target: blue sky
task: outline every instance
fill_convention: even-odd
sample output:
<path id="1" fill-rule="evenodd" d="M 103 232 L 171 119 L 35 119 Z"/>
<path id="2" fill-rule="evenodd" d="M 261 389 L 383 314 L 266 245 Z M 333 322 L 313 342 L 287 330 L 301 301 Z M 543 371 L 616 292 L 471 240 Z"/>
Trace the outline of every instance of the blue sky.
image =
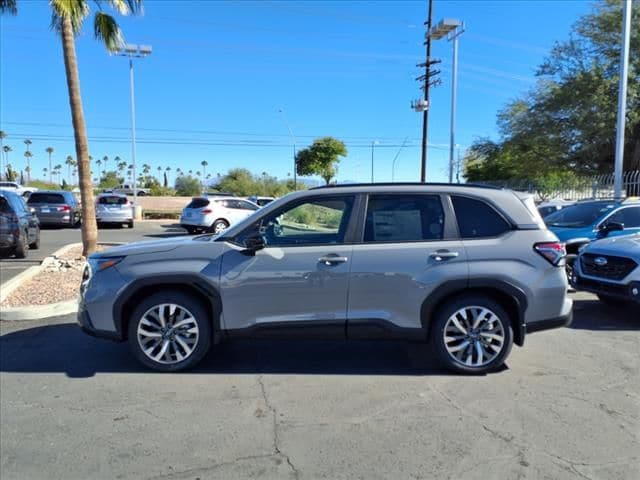
<path id="1" fill-rule="evenodd" d="M 197 171 L 202 160 L 208 160 L 207 173 L 223 173 L 236 166 L 285 178 L 292 170 L 292 144 L 283 115 L 277 111 L 283 109 L 300 148 L 310 144 L 315 137 L 330 135 L 344 140 L 350 153 L 340 166 L 338 180 L 369 181 L 372 141 L 379 141 L 375 148 L 375 181 L 391 180 L 392 159 L 398 154 L 395 180 L 412 181 L 419 180 L 421 116 L 410 109 L 410 100 L 420 97 L 416 64 L 424 60 L 423 40 L 427 1 L 357 2 L 338 1 L 254 2 L 146 0 L 144 16 L 118 19 L 128 42 L 153 45 L 153 55 L 135 63 L 137 129 L 137 163 Z M 434 0 L 434 20 L 457 17 L 466 23 L 466 31 L 460 39 L 457 142 L 465 149 L 476 137 L 496 134 L 495 121 L 497 110 L 535 84 L 534 72 L 556 40 L 564 40 L 576 19 L 590 9 L 590 2 L 577 0 L 531 1 Z M 33 177 L 40 176 L 47 163 L 46 146 L 55 148 L 54 163 L 63 163 L 67 155 L 75 156 L 60 41 L 49 29 L 50 14 L 46 1 L 20 1 L 18 17 L 3 17 L 0 22 L 0 128 L 10 135 L 4 142 L 13 147 L 9 163 L 24 169 L 24 137 L 33 139 Z M 92 156 L 130 160 L 129 80 L 127 59 L 110 55 L 92 37 L 92 24 L 87 23 L 77 45 L 83 98 Z M 442 59 L 441 85 L 433 90 L 430 116 L 428 180 L 441 181 L 447 178 L 451 83 L 451 43 L 443 39 L 433 44 L 433 57 Z"/>

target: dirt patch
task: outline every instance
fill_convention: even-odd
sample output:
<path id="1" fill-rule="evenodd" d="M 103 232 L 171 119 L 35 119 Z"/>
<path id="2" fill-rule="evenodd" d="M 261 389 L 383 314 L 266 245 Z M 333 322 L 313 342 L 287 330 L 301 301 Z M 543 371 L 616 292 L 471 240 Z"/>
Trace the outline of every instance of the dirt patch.
<path id="1" fill-rule="evenodd" d="M 40 272 L 35 276 L 24 283 L 12 293 L 0 304 L 0 308 L 13 308 L 34 305 L 43 305 L 65 301 L 72 300 L 78 296 L 82 273 L 85 263 L 85 259 L 82 255 L 82 246 L 77 246 L 58 256 Z M 106 246 L 98 245 L 97 251 L 104 250 Z"/>

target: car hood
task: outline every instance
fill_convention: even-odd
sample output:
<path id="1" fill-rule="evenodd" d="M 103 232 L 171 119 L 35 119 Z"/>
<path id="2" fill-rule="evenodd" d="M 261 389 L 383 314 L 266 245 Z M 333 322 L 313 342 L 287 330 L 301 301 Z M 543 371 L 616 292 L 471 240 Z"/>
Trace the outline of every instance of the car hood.
<path id="1" fill-rule="evenodd" d="M 561 242 L 565 242 L 569 241 L 573 239 L 582 238 L 587 238 L 591 239 L 595 238 L 595 233 L 591 227 L 577 228 L 554 227 L 550 226 L 549 229 L 551 231 L 556 235 Z"/>
<path id="2" fill-rule="evenodd" d="M 157 240 L 135 242 L 119 246 L 112 247 L 92 255 L 95 258 L 119 256 L 125 256 L 163 252 L 171 251 L 181 246 L 193 243 L 195 237 L 185 236 L 181 237 Z"/>
<path id="3" fill-rule="evenodd" d="M 632 234 L 630 235 L 616 236 L 595 241 L 588 245 L 583 252 L 587 253 L 593 253 L 595 254 L 632 256 L 636 258 L 640 258 L 640 234 Z"/>

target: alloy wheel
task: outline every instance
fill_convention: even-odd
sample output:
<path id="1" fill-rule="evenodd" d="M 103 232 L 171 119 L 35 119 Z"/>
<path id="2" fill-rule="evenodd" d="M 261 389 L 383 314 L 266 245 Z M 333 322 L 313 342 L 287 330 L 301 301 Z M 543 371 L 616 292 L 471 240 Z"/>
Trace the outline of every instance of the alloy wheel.
<path id="1" fill-rule="evenodd" d="M 144 354 L 153 361 L 164 364 L 173 364 L 183 361 L 192 355 L 197 344 L 200 332 L 195 318 L 188 309 L 176 304 L 168 303 L 153 306 L 142 315 L 137 328 L 137 340 Z"/>
<path id="2" fill-rule="evenodd" d="M 465 366 L 480 367 L 485 366 L 493 361 L 502 351 L 505 345 L 505 333 L 503 323 L 495 313 L 486 307 L 476 306 L 468 306 L 458 310 L 448 318 L 443 333 L 446 350 L 455 361 Z"/>

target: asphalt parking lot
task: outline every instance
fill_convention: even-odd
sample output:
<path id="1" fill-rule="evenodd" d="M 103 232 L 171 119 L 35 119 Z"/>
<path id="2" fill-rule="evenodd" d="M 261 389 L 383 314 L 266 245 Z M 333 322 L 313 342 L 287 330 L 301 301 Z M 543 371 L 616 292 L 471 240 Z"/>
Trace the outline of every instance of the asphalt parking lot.
<path id="1" fill-rule="evenodd" d="M 81 242 L 81 233 L 80 228 L 48 228 L 41 229 L 41 244 L 39 250 L 30 250 L 27 259 L 17 259 L 12 256 L 6 256 L 0 257 L 0 284 L 1 284 L 30 267 L 38 264 L 47 256 L 69 243 Z M 162 221 L 140 221 L 136 223 L 134 229 L 112 227 L 99 229 L 99 241 L 108 242 L 130 242 L 140 240 L 150 240 L 155 238 L 187 234 L 180 228 L 175 226 L 172 221 L 164 220 Z"/>
<path id="2" fill-rule="evenodd" d="M 0 325 L 0 475 L 1 479 L 207 479 L 211 478 L 512 479 L 640 479 L 640 315 L 630 310 L 609 310 L 587 294 L 576 294 L 575 320 L 572 327 L 529 335 L 524 349 L 515 348 L 505 370 L 485 377 L 452 376 L 434 367 L 421 345 L 390 342 L 304 342 L 246 341 L 222 344 L 193 373 L 153 374 L 138 366 L 126 346 L 84 336 L 75 325 L 73 316 Z"/>

